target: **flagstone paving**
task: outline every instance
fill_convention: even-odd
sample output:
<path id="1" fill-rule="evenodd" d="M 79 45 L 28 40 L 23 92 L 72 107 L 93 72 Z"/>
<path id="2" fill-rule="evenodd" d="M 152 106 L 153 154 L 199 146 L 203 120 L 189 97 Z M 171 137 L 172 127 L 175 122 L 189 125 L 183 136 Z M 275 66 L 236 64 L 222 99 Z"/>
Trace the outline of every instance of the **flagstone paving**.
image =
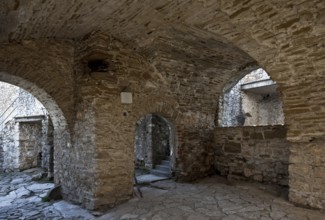
<path id="1" fill-rule="evenodd" d="M 20 219 L 31 220 L 38 219 L 59 220 L 63 219 L 78 220 L 88 220 L 92 219 L 105 220 L 124 220 L 128 219 L 143 220 L 212 220 L 216 219 L 225 220 L 253 219 L 260 220 L 325 220 L 325 213 L 318 211 L 297 207 L 287 201 L 285 189 L 279 187 L 254 183 L 238 181 L 227 181 L 225 178 L 216 176 L 204 179 L 194 183 L 177 183 L 171 180 L 165 180 L 139 186 L 144 198 L 137 196 L 140 193 L 135 188 L 135 197 L 129 201 L 116 207 L 100 217 L 96 217 L 91 214 L 104 214 L 97 212 L 91 213 L 77 206 L 64 201 L 47 202 L 43 200 L 49 190 L 54 187 L 54 183 L 37 181 L 33 179 L 38 179 L 40 174 L 37 170 L 31 170 L 24 172 L 16 173 L 0 174 L 0 219 Z"/>
<path id="2" fill-rule="evenodd" d="M 290 203 L 286 199 L 286 192 L 283 188 L 255 183 L 236 181 L 229 182 L 224 178 L 215 176 L 191 184 L 185 183 L 176 183 L 170 180 L 160 181 L 141 188 L 143 196 L 143 198 L 135 198 L 126 203 L 115 208 L 99 218 L 101 220 L 133 219 L 150 220 L 213 220 L 217 219 L 224 220 L 238 220 L 245 219 L 268 220 L 325 220 L 325 214 L 318 211 L 297 207 Z"/>
<path id="3" fill-rule="evenodd" d="M 41 175 L 41 169 L 32 169 L 24 172 L 10 173 L 4 173 L 0 174 L 0 220 L 11 219 L 32 220 L 40 219 L 57 220 L 66 219 L 70 220 L 79 219 L 83 220 L 94 219 L 94 217 L 87 211 L 77 206 L 64 201 L 48 202 L 43 201 L 46 196 L 48 191 L 54 187 L 53 183 L 41 181 L 33 181 L 36 179 L 40 179 Z"/>

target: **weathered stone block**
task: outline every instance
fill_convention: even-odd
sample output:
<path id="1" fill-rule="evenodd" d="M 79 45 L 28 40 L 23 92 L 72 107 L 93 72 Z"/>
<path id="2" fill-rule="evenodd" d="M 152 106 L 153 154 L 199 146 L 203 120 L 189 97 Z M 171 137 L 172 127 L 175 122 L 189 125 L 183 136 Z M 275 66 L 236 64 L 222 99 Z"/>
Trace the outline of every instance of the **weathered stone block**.
<path id="1" fill-rule="evenodd" d="M 215 148 L 215 151 L 219 153 L 216 159 L 216 164 L 222 163 L 222 167 L 218 166 L 220 173 L 227 174 L 227 170 L 231 167 L 232 173 L 238 173 L 235 175 L 241 175 L 246 178 L 258 181 L 274 182 L 282 185 L 288 183 L 288 169 L 289 145 L 285 139 L 286 138 L 279 138 L 275 139 L 270 137 L 270 139 L 261 139 L 264 132 L 271 131 L 278 129 L 285 129 L 280 126 L 261 126 L 257 127 L 228 128 L 224 129 L 218 128 L 216 132 L 220 135 L 222 134 L 230 136 L 235 131 L 240 134 L 245 132 L 253 136 L 257 134 L 256 139 L 248 138 L 250 139 L 242 139 L 237 142 L 231 141 L 224 143 L 224 151 Z M 220 146 L 222 143 L 217 142 L 216 146 Z"/>
<path id="2" fill-rule="evenodd" d="M 225 152 L 228 153 L 240 153 L 241 151 L 241 144 L 236 142 L 226 142 L 225 146 L 224 147 Z"/>
<path id="3" fill-rule="evenodd" d="M 277 129 L 273 129 L 270 131 L 265 131 L 264 134 L 265 139 L 272 139 L 277 138 L 281 139 L 286 138 L 286 131 L 285 127 L 281 128 L 282 127 L 277 127 Z"/>
<path id="4" fill-rule="evenodd" d="M 261 140 L 265 139 L 264 138 L 262 133 L 253 132 L 255 133 L 251 133 L 250 136 L 251 139 Z"/>

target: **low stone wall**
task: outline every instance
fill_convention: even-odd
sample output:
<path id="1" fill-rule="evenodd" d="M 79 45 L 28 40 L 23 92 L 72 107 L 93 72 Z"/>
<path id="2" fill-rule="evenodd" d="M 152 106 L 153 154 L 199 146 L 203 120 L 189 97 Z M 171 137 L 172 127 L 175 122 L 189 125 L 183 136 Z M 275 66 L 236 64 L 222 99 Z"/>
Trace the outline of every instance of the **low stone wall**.
<path id="1" fill-rule="evenodd" d="M 217 171 L 229 178 L 238 179 L 244 179 L 253 180 L 261 182 L 270 182 L 282 185 L 288 185 L 288 174 L 289 152 L 289 144 L 286 140 L 286 127 L 282 126 L 258 126 L 256 127 L 239 127 L 217 128 L 215 132 L 216 148 L 215 147 L 216 155 L 215 164 Z"/>

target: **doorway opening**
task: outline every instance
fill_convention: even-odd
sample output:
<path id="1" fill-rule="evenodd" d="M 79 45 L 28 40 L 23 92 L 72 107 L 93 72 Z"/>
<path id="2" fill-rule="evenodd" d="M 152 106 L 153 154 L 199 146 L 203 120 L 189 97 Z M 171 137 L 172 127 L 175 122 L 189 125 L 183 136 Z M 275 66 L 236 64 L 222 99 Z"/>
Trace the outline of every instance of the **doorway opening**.
<path id="1" fill-rule="evenodd" d="M 139 180 L 139 176 L 148 175 L 164 178 L 168 178 L 172 177 L 175 164 L 175 145 L 173 127 L 169 121 L 165 118 L 157 114 L 148 114 L 143 117 L 137 122 L 136 126 L 135 149 L 135 174 Z"/>

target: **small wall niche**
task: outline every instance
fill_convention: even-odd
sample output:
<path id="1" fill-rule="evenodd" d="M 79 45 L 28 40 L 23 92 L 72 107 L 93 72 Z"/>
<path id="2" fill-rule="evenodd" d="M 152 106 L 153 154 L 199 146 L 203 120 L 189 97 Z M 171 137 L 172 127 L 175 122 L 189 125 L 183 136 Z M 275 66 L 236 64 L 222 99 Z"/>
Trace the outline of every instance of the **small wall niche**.
<path id="1" fill-rule="evenodd" d="M 92 60 L 88 61 L 88 67 L 91 71 L 92 72 L 108 72 L 109 68 L 109 64 L 106 60 L 100 59 L 95 59 L 97 60 Z"/>

